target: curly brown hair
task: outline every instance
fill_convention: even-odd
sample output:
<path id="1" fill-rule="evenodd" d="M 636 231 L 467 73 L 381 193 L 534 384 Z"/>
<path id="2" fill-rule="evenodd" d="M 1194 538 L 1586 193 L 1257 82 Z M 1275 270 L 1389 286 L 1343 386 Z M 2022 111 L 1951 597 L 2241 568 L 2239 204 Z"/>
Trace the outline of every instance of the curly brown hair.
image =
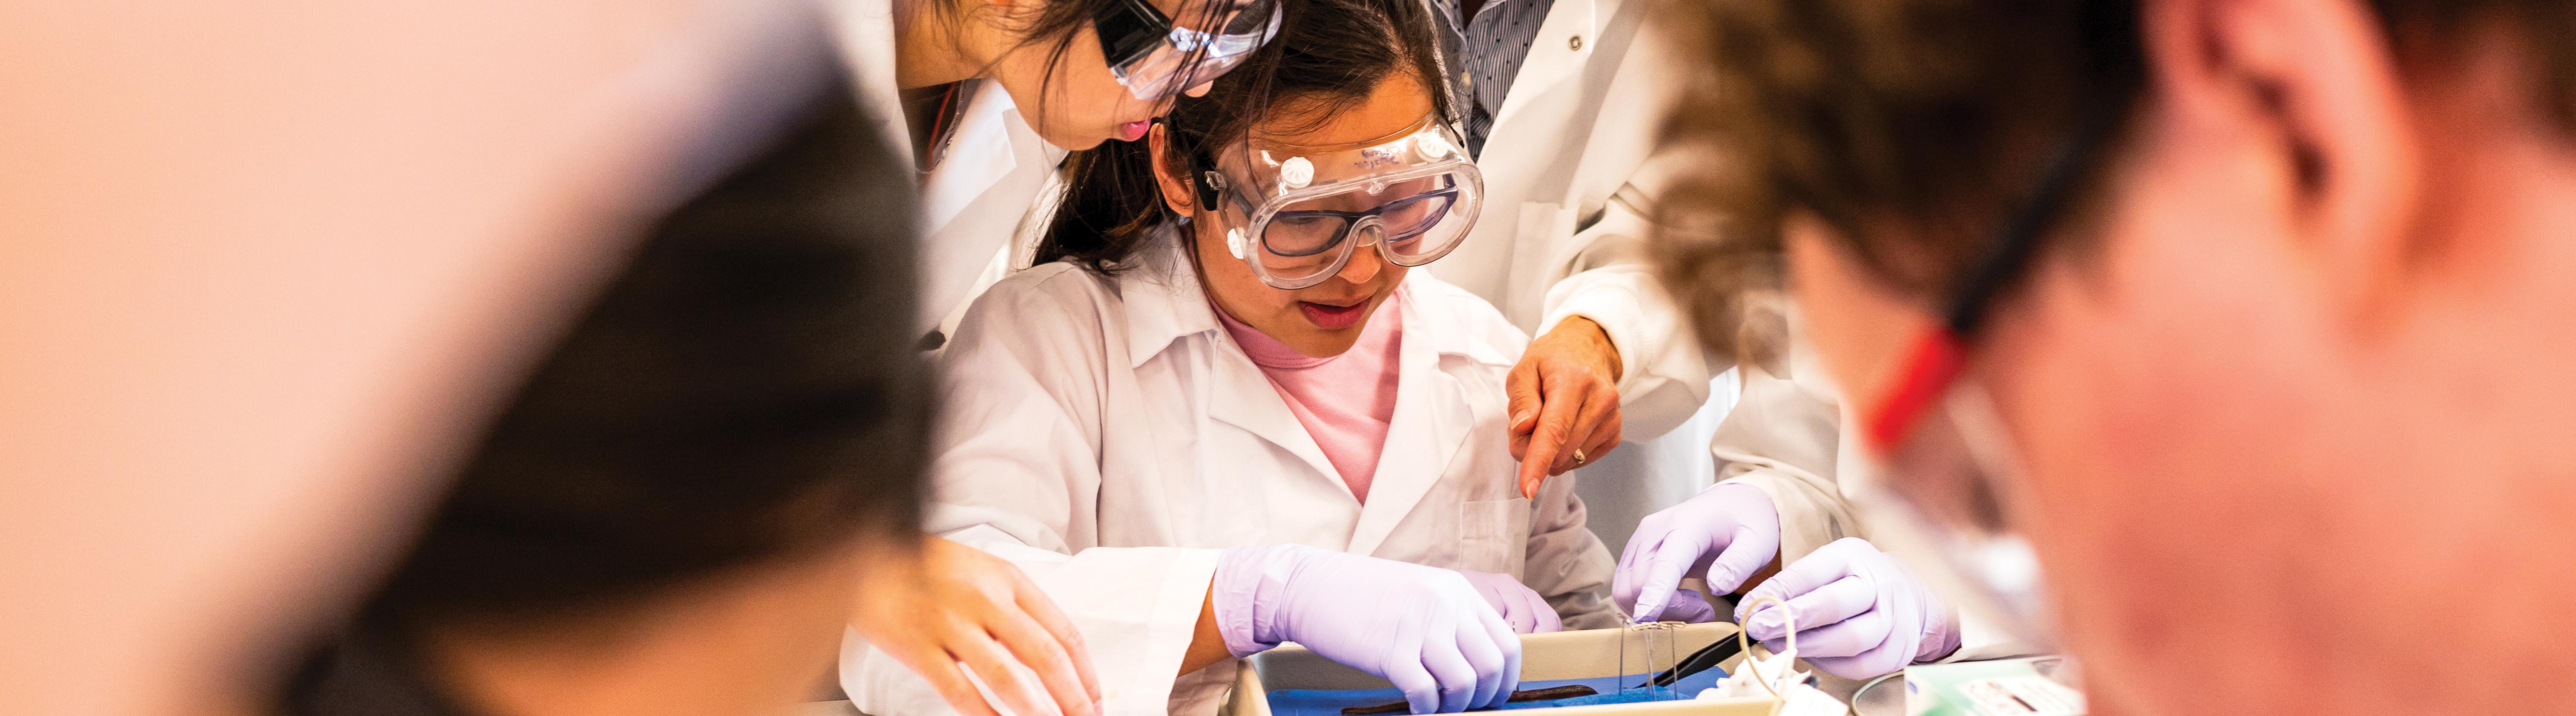
<path id="1" fill-rule="evenodd" d="M 1783 332 L 1776 301 L 1782 284 L 1780 229 L 1789 215 L 1815 216 L 1878 276 L 1912 294 L 1942 298 L 1988 249 L 1991 228 L 2017 203 L 2058 143 L 2076 133 L 2091 109 L 2133 106 L 2147 91 L 2137 29 L 2139 0 L 1662 0 L 1661 9 L 1690 61 L 1710 71 L 1689 74 L 1661 138 L 1668 149 L 1699 159 L 1658 206 L 1660 270 L 1711 349 L 1759 363 L 1773 358 Z M 2576 30 L 2576 4 L 2563 0 L 2368 0 L 2405 72 L 2437 68 L 2494 29 L 2521 43 L 2535 69 L 2530 98 L 2565 132 L 2576 133 L 2576 44 L 2563 40 Z"/>

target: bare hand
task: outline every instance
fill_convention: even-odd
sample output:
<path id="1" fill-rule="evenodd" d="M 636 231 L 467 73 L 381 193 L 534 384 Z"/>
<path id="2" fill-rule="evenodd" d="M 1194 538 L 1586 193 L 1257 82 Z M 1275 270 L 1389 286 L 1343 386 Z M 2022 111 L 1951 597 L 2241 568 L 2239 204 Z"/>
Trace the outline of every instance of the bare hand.
<path id="1" fill-rule="evenodd" d="M 1505 384 L 1510 408 L 1510 450 L 1522 463 L 1518 484 L 1525 497 L 1534 497 L 1544 479 L 1597 460 L 1620 442 L 1621 430 L 1617 384 L 1623 369 L 1618 351 L 1597 323 L 1578 315 L 1565 320 L 1530 344 L 1519 363 L 1509 373 Z"/>
<path id="2" fill-rule="evenodd" d="M 888 558 L 866 576 L 851 626 L 872 645 L 927 679 L 949 705 L 965 716 L 998 716 L 960 669 L 971 669 L 1015 715 L 1042 716 L 1060 711 L 1064 716 L 1096 716 L 1101 695 L 1083 640 L 1070 619 L 1017 566 L 979 550 L 938 537 L 925 537 L 918 559 Z M 1023 663 L 1036 674 L 1058 709 L 1047 709 L 1025 681 L 1008 666 Z"/>

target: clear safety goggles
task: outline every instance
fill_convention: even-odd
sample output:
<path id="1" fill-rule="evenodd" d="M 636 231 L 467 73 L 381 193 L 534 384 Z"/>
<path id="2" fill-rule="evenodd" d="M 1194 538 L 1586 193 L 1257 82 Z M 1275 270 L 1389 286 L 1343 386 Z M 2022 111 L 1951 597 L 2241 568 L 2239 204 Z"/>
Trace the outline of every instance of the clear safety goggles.
<path id="1" fill-rule="evenodd" d="M 1982 389 L 1964 383 L 1944 388 L 1892 438 L 1887 426 L 1907 421 L 1884 403 L 1867 419 L 1873 469 L 1848 474 L 1844 487 L 1877 546 L 1899 556 L 1945 596 L 2027 646 L 2053 652 L 2058 643 L 2038 557 L 2021 530 L 2028 522 L 2010 446 Z"/>
<path id="2" fill-rule="evenodd" d="M 1201 210 L 1221 214 L 1231 255 L 1246 261 L 1265 284 L 1284 289 L 1310 288 L 1342 270 L 1360 246 L 1373 245 L 1387 262 L 1407 267 L 1424 265 L 1449 253 L 1464 240 L 1482 208 L 1482 176 L 1465 155 L 1454 131 L 1432 116 L 1411 127 L 1376 140 L 1332 147 L 1294 147 L 1253 142 L 1246 146 L 1247 179 L 1202 158 L 1194 169 Z"/>
<path id="3" fill-rule="evenodd" d="M 2024 530 L 2035 526 L 2036 511 L 2028 504 L 2008 434 L 1985 391 L 1965 376 L 1971 344 L 2000 295 L 2026 273 L 2090 164 L 2113 135 L 2126 113 L 2116 106 L 2098 114 L 2059 148 L 2020 211 L 2001 228 L 1991 250 L 1948 301 L 1942 323 L 1923 330 L 1903 359 L 1892 390 L 1862 408 L 1863 436 L 1876 474 L 1860 476 L 1846 486 L 1875 540 L 1886 535 L 1888 546 L 1961 604 L 2027 645 L 2053 651 L 2059 643 L 2039 560 Z"/>
<path id="4" fill-rule="evenodd" d="M 1093 17 L 1094 28 L 1113 76 L 1139 100 L 1158 101 L 1211 81 L 1243 63 L 1276 33 L 1283 15 L 1279 0 L 1206 0 L 1204 9 L 1195 12 L 1222 14 L 1209 23 L 1179 23 L 1145 0 L 1120 0 L 1103 6 Z M 1196 28 L 1213 27 L 1213 32 Z"/>

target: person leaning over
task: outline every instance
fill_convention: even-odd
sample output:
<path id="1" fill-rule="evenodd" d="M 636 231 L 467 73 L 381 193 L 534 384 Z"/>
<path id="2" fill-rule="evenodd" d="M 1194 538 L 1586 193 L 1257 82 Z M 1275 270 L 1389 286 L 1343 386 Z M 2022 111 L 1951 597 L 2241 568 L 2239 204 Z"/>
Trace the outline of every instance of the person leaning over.
<path id="1" fill-rule="evenodd" d="M 1879 529 L 1921 536 L 1915 562 L 1975 610 L 2076 657 L 2092 713 L 2576 713 L 2576 618 L 2576 520 L 2576 410 L 2576 281 L 2576 44 L 2576 6 L 2557 0 L 1899 0 L 1865 4 L 1754 0 L 1672 4 L 1697 78 L 1667 127 L 1674 146 L 1711 159 L 1669 210 L 1668 277 L 1687 290 L 1705 337 L 1723 337 L 1748 289 L 1786 283 L 1814 347 L 1848 399 L 1880 479 L 1855 491 Z"/>

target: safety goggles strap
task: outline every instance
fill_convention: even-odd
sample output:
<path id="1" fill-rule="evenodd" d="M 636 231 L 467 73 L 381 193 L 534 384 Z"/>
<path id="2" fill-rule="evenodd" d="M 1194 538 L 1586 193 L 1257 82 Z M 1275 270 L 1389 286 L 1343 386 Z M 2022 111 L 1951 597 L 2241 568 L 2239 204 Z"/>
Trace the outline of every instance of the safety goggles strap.
<path id="1" fill-rule="evenodd" d="M 1179 131 L 1164 120 L 1156 120 L 1163 124 L 1167 140 L 1183 153 L 1199 210 L 1210 212 L 1216 211 L 1225 192 L 1229 189 L 1230 183 L 1219 170 L 1210 152 L 1199 143 L 1188 139 Z"/>

